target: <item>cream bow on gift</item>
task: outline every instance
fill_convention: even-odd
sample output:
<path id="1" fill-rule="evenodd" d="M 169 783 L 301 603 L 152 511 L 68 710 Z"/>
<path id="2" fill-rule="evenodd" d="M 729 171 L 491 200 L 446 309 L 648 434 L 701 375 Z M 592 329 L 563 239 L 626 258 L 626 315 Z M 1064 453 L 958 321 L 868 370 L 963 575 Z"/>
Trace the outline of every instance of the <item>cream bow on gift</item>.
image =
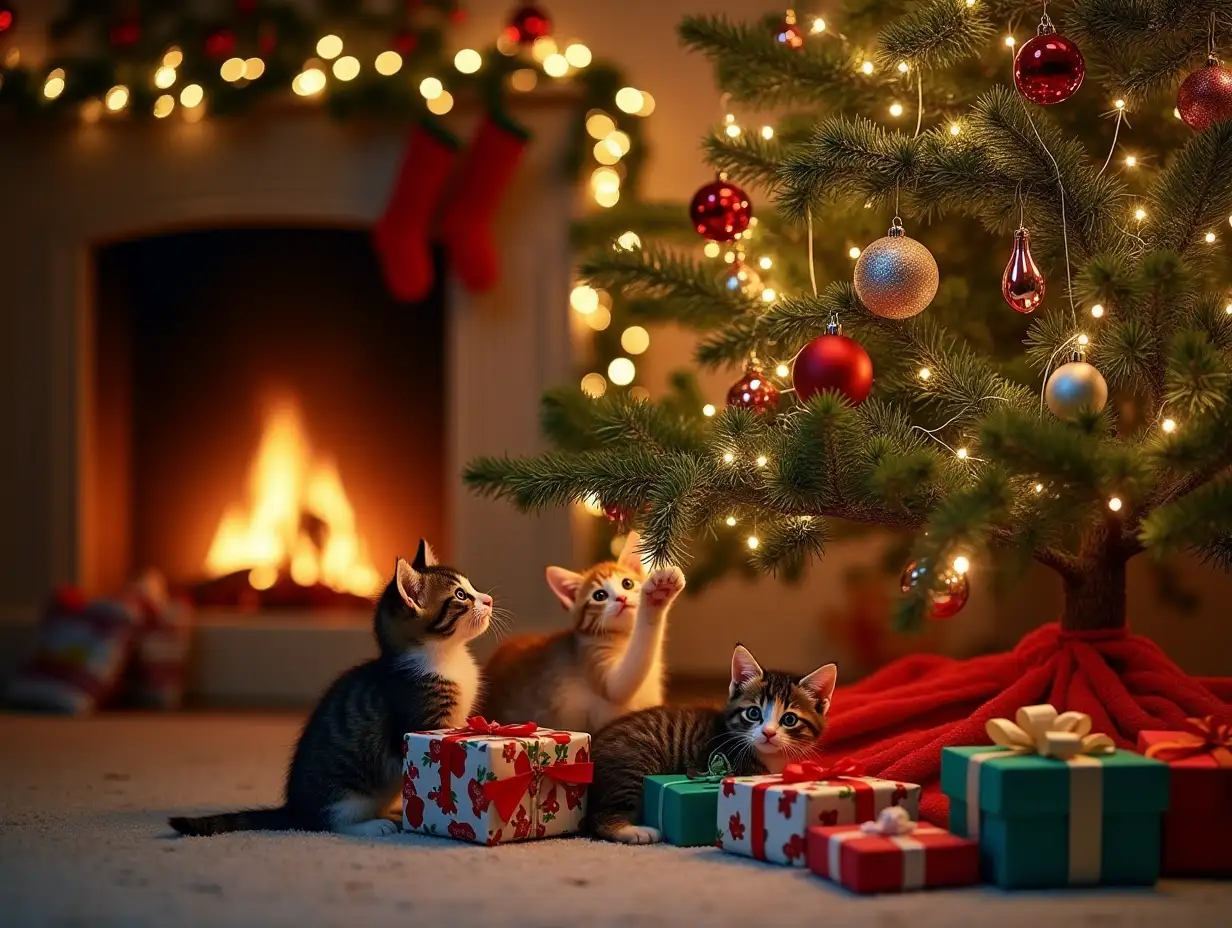
<path id="1" fill-rule="evenodd" d="M 911 833 L 917 828 L 917 823 L 911 820 L 909 812 L 900 806 L 893 806 L 883 809 L 875 821 L 866 821 L 861 824 L 861 830 L 864 834 L 888 836 L 903 836 Z"/>
<path id="2" fill-rule="evenodd" d="M 1020 753 L 1035 753 L 1041 756 L 1065 760 L 1079 755 L 1110 754 L 1116 752 L 1115 744 L 1109 736 L 1101 733 L 1091 735 L 1092 721 L 1089 715 L 1075 711 L 1060 713 L 1050 704 L 1021 707 L 1016 714 L 1017 724 L 1005 718 L 990 719 L 986 724 L 986 730 L 990 738 L 998 745 Z"/>

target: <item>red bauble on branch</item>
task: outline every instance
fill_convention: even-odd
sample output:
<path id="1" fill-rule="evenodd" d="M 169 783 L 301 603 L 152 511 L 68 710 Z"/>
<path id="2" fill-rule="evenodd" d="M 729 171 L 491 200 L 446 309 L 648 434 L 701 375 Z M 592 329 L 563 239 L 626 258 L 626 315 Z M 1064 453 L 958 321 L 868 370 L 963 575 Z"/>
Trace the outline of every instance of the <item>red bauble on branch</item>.
<path id="1" fill-rule="evenodd" d="M 9 4 L 5 3 L 0 3 L 0 35 L 10 33 L 15 30 L 16 22 L 16 17 L 15 12 Z"/>
<path id="2" fill-rule="evenodd" d="M 707 239 L 724 242 L 732 241 L 746 230 L 752 217 L 752 208 L 748 197 L 743 190 L 727 181 L 720 179 L 705 185 L 698 190 L 690 204 L 689 213 L 694 228 Z"/>
<path id="3" fill-rule="evenodd" d="M 1205 67 L 1189 75 L 1179 88 L 1177 108 L 1184 122 L 1197 131 L 1203 131 L 1216 123 L 1232 118 L 1232 71 L 1222 66 L 1216 58 L 1210 57 Z"/>
<path id="4" fill-rule="evenodd" d="M 727 401 L 728 407 L 746 408 L 758 413 L 772 412 L 777 409 L 779 398 L 779 391 L 767 378 L 760 366 L 750 363 L 741 379 L 734 384 L 729 391 Z"/>
<path id="5" fill-rule="evenodd" d="M 204 45 L 205 52 L 210 58 L 218 60 L 231 57 L 234 53 L 236 46 L 236 37 L 234 32 L 224 27 L 216 29 L 206 37 Z"/>
<path id="6" fill-rule="evenodd" d="M 954 616 L 964 608 L 969 598 L 970 592 L 969 582 L 966 575 L 951 568 L 941 572 L 940 579 L 940 589 L 931 589 L 928 595 L 931 604 L 930 615 L 932 619 L 944 619 Z M 912 592 L 921 582 L 932 583 L 929 567 L 924 562 L 913 562 L 906 565 L 900 577 L 900 587 L 904 594 Z"/>
<path id="7" fill-rule="evenodd" d="M 868 354 L 858 342 L 841 334 L 841 326 L 833 324 L 828 327 L 827 334 L 810 341 L 796 358 L 792 373 L 793 386 L 802 402 L 825 390 L 837 390 L 853 405 L 858 405 L 866 399 L 873 385 L 873 364 Z"/>
<path id="8" fill-rule="evenodd" d="M 551 23 L 546 13 L 538 6 L 531 4 L 522 4 L 513 13 L 504 31 L 504 36 L 508 41 L 523 46 L 530 46 L 538 39 L 548 36 L 551 31 Z"/>
<path id="9" fill-rule="evenodd" d="M 1046 14 L 1037 35 L 1024 44 L 1016 56 L 1014 72 L 1016 86 L 1023 96 L 1035 103 L 1045 105 L 1060 103 L 1070 98 L 1080 87 L 1085 75 L 1085 61 L 1081 52 L 1073 42 L 1057 33 Z"/>
<path id="10" fill-rule="evenodd" d="M 1002 294 L 1009 305 L 1016 311 L 1024 314 L 1032 312 L 1041 304 L 1046 292 L 1046 280 L 1034 261 L 1030 248 L 1029 231 L 1024 227 L 1020 227 L 1016 232 L 1011 258 L 1004 272 L 1002 282 Z"/>

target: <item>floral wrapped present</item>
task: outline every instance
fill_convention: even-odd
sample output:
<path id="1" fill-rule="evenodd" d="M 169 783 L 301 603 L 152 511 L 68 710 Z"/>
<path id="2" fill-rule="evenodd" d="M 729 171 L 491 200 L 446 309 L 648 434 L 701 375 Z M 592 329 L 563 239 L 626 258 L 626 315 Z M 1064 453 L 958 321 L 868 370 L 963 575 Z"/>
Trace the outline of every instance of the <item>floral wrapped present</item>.
<path id="1" fill-rule="evenodd" d="M 990 719 L 986 728 L 997 747 L 946 747 L 942 753 L 941 788 L 950 799 L 950 831 L 980 841 L 983 876 L 1004 888 L 1057 887 L 1086 884 L 1149 885 L 1158 880 L 1161 818 L 1168 802 L 1168 768 L 1158 761 L 1117 749 L 1107 735 L 1091 733 L 1091 717 L 1079 712 L 1058 713 L 1051 705 L 1020 708 L 1016 724 L 1006 719 Z"/>
<path id="2" fill-rule="evenodd" d="M 850 765 L 826 767 L 813 762 L 788 764 L 782 774 L 727 778 L 722 781 L 717 810 L 718 846 L 729 852 L 792 866 L 805 866 L 806 833 L 809 826 L 855 824 L 875 819 L 882 809 L 900 804 L 913 820 L 918 817 L 919 785 L 862 776 Z"/>
<path id="3" fill-rule="evenodd" d="M 1164 818 L 1162 872 L 1166 875 L 1232 876 L 1232 762 L 1232 724 L 1216 722 L 1213 717 L 1188 719 L 1184 729 L 1177 731 L 1146 730 L 1139 733 L 1137 749 L 1145 755 L 1169 764 L 1171 780 L 1169 809 Z"/>
<path id="4" fill-rule="evenodd" d="M 657 775 L 644 777 L 642 823 L 658 829 L 668 843 L 681 847 L 712 846 L 716 840 L 716 815 L 721 781 L 732 772 L 729 763 L 723 754 L 716 752 L 710 758 L 707 775 L 697 776 L 675 775 Z"/>
<path id="5" fill-rule="evenodd" d="M 907 811 L 899 806 L 882 810 L 876 822 L 830 827 L 812 827 L 808 829 L 807 859 L 812 871 L 858 893 L 878 893 L 931 888 L 971 885 L 979 882 L 979 844 L 952 834 L 946 830 L 912 821 Z"/>
<path id="6" fill-rule="evenodd" d="M 589 734 L 540 728 L 533 723 L 501 725 L 473 716 L 464 728 L 416 732 L 405 734 L 403 770 L 403 829 L 489 845 L 578 832 L 585 814 L 588 784 L 593 780 Z"/>

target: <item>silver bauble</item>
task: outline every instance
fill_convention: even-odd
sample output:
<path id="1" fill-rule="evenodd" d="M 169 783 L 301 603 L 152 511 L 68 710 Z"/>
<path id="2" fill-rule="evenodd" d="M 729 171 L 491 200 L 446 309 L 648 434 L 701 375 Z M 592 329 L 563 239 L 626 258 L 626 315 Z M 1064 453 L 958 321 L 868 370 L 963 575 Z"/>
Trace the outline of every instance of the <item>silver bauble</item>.
<path id="1" fill-rule="evenodd" d="M 905 235 L 900 225 L 895 224 L 888 235 L 870 244 L 861 254 L 855 267 L 854 285 L 861 302 L 873 313 L 884 318 L 899 320 L 912 317 L 923 311 L 935 297 L 939 286 L 939 270 L 933 255 L 922 243 Z"/>
<path id="2" fill-rule="evenodd" d="M 1094 366 L 1082 360 L 1076 360 L 1059 367 L 1049 378 L 1045 390 L 1045 400 L 1050 411 L 1060 419 L 1072 421 L 1083 411 L 1100 412 L 1106 406 L 1108 398 L 1108 387 L 1104 378 Z"/>

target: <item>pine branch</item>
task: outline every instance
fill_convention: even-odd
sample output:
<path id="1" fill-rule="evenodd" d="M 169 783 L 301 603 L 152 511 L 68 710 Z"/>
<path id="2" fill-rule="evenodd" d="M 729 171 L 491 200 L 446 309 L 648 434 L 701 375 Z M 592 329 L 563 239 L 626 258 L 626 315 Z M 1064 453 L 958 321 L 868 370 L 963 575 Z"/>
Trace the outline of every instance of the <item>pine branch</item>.
<path id="1" fill-rule="evenodd" d="M 885 27 L 879 36 L 880 56 L 884 66 L 893 67 L 904 60 L 920 68 L 933 69 L 947 68 L 967 58 L 975 56 L 985 48 L 994 30 L 983 10 L 962 0 L 931 0 L 916 5 L 905 14 Z"/>
<path id="2" fill-rule="evenodd" d="M 757 185 L 772 193 L 779 183 L 778 173 L 785 154 L 782 138 L 767 140 L 753 132 L 744 132 L 736 138 L 714 135 L 706 137 L 703 143 L 706 161 L 717 171 L 727 173 L 732 179 L 741 183 Z"/>
<path id="3" fill-rule="evenodd" d="M 1225 477 L 1195 489 L 1185 496 L 1152 512 L 1142 523 L 1139 539 L 1146 548 L 1157 553 L 1164 553 L 1216 543 L 1232 534 L 1232 478 Z"/>
<path id="4" fill-rule="evenodd" d="M 824 520 L 809 516 L 801 516 L 776 520 L 763 527 L 758 528 L 759 545 L 753 553 L 754 566 L 760 571 L 777 575 L 799 573 L 809 560 L 822 557 L 828 537 L 827 527 Z"/>
<path id="5" fill-rule="evenodd" d="M 1176 155 L 1152 186 L 1147 209 L 1151 225 L 1150 240 L 1155 248 L 1174 252 L 1183 257 L 1195 252 L 1212 251 L 1204 241 L 1205 234 L 1221 225 L 1232 212 L 1232 122 L 1222 122 L 1193 137 Z"/>

